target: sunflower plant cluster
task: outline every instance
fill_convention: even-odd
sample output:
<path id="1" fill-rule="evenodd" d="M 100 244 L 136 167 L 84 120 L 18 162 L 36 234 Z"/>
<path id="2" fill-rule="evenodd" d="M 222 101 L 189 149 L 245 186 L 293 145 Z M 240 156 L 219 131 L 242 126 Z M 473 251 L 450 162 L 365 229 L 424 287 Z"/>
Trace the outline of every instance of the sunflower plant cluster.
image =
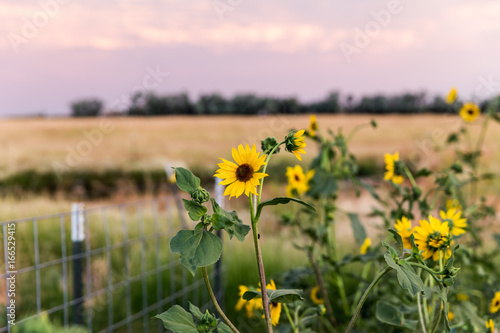
<path id="1" fill-rule="evenodd" d="M 373 209 L 372 216 L 381 217 L 396 239 L 401 237 L 402 260 L 410 260 L 419 278 L 418 283 L 426 293 L 416 293 L 418 317 L 407 320 L 415 320 L 417 330 L 427 332 L 453 331 L 468 332 L 492 332 L 497 314 L 496 297 L 499 286 L 499 257 L 497 251 L 484 241 L 490 239 L 495 213 L 484 192 L 497 176 L 487 170 L 487 163 L 482 163 L 483 147 L 488 124 L 491 120 L 498 121 L 498 106 L 491 106 L 480 118 L 480 109 L 475 103 L 457 103 L 457 91 L 453 88 L 447 99 L 455 108 L 462 121 L 458 130 L 450 133 L 443 147 L 438 147 L 437 151 L 445 153 L 454 148 L 454 156 L 450 165 L 438 170 L 417 169 L 408 167 L 398 152 L 385 155 L 386 170 L 384 179 L 388 185 L 388 198 L 384 200 L 378 195 L 374 195 L 380 206 Z M 493 238 L 500 247 L 500 235 L 496 234 Z M 460 263 L 460 273 L 452 263 Z M 396 263 L 398 257 L 390 250 Z M 421 179 L 425 189 L 417 184 Z M 460 242 L 460 249 L 454 256 L 454 250 L 458 248 Z M 399 317 L 403 319 L 404 313 L 400 311 Z"/>
<path id="2" fill-rule="evenodd" d="M 291 281 L 286 287 L 313 290 L 320 294 L 326 313 L 308 328 L 323 332 L 348 332 L 352 330 L 398 332 L 402 330 L 417 332 L 493 332 L 496 315 L 500 308 L 499 277 L 499 255 L 494 251 L 484 249 L 480 223 L 490 218 L 494 210 L 487 206 L 484 198 L 474 202 L 474 183 L 489 178 L 473 175 L 474 169 L 461 166 L 467 164 L 458 156 L 451 165 L 435 171 L 408 166 L 403 155 L 396 152 L 385 155 L 385 173 L 381 184 L 374 186 L 367 184 L 357 176 L 357 163 L 347 146 L 358 128 L 344 137 L 341 130 L 336 133 L 327 130 L 329 136 L 323 136 L 316 118 L 312 115 L 310 129 L 304 134 L 319 146 L 319 152 L 307 170 L 299 165 L 286 168 L 288 194 L 312 203 L 318 208 L 319 214 L 314 215 L 298 207 L 282 215 L 282 223 L 297 231 L 296 247 L 304 251 L 310 263 L 308 268 L 294 269 L 287 273 L 284 281 Z M 379 236 L 380 243 L 369 238 L 358 213 L 344 211 L 337 203 L 339 189 L 349 183 L 355 192 L 368 191 L 378 204 L 369 216 L 382 219 L 384 227 Z M 357 255 L 349 254 L 339 257 L 336 220 L 343 215 L 348 216 L 359 251 Z M 352 267 L 360 264 L 360 273 L 352 274 Z M 469 124 L 463 115 L 464 111 L 459 112 L 465 125 Z M 311 293 L 309 301 L 314 302 L 316 293 Z M 494 237 L 500 246 L 500 234 Z M 491 111 L 487 117 L 496 118 Z"/>
<path id="3" fill-rule="evenodd" d="M 340 188 L 349 183 L 353 185 L 354 193 L 359 195 L 363 188 L 374 191 L 372 187 L 360 180 L 357 175 L 359 167 L 356 159 L 347 146 L 358 131 L 365 127 L 376 127 L 376 122 L 360 125 L 345 135 L 341 128 L 336 132 L 329 130 L 324 135 L 315 116 L 311 116 L 309 129 L 304 133 L 308 139 L 318 146 L 318 153 L 313 159 L 308 169 L 304 170 L 301 164 L 286 168 L 286 176 L 288 180 L 287 194 L 313 203 L 318 209 L 318 214 L 314 214 L 299 207 L 295 207 L 282 215 L 281 223 L 295 231 L 296 236 L 295 247 L 303 251 L 309 262 L 309 267 L 302 269 L 295 269 L 287 273 L 289 283 L 288 287 L 310 290 L 309 300 L 312 305 L 320 306 L 326 313 L 308 326 L 311 330 L 323 332 L 341 332 L 343 323 L 347 322 L 352 315 L 352 299 L 349 295 L 350 290 L 346 285 L 342 268 L 355 261 L 373 257 L 373 252 L 367 253 L 371 243 L 357 213 L 344 211 L 337 206 Z M 337 229 L 336 220 L 339 214 L 347 216 L 351 223 L 352 230 L 364 256 L 348 257 L 340 258 L 339 245 L 336 240 Z"/>
<path id="4" fill-rule="evenodd" d="M 155 317 L 163 321 L 165 328 L 175 333 L 196 332 L 239 332 L 237 327 L 232 323 L 218 303 L 210 284 L 207 269 L 218 261 L 222 252 L 222 241 L 214 232 L 223 229 L 231 239 L 235 238 L 243 242 L 251 230 L 253 239 L 259 276 L 259 288 L 240 287 L 240 299 L 236 307 L 240 310 L 244 309 L 249 317 L 262 317 L 264 326 L 261 331 L 273 332 L 273 328 L 279 324 L 283 311 L 289 323 L 297 331 L 299 327 L 297 319 L 300 312 L 294 307 L 303 300 L 302 291 L 298 289 L 278 289 L 273 280 L 268 283 L 266 279 L 258 229 L 258 224 L 262 211 L 265 207 L 295 202 L 314 214 L 315 207 L 297 198 L 284 196 L 262 201 L 262 190 L 267 167 L 272 156 L 280 152 L 280 147 L 284 145 L 284 150 L 293 154 L 300 160 L 306 146 L 303 130 L 293 130 L 279 144 L 273 137 L 262 141 L 262 152 L 258 152 L 255 145 L 240 145 L 231 152 L 232 161 L 223 157 L 214 176 L 223 180 L 218 184 L 226 186 L 224 193 L 230 199 L 234 197 L 247 196 L 249 201 L 249 225 L 245 224 L 236 211 L 226 211 L 212 198 L 207 190 L 200 186 L 200 179 L 187 169 L 175 168 L 176 185 L 190 196 L 190 200 L 186 199 L 182 200 L 188 215 L 195 225 L 193 229 L 179 231 L 171 240 L 170 245 L 171 251 L 180 255 L 180 262 L 193 275 L 200 269 L 210 297 L 221 319 L 208 312 L 203 313 L 192 303 L 187 311 L 179 306 L 174 306 Z M 311 320 L 311 312 L 301 313 Z M 290 310 L 297 310 L 292 318 Z M 321 315 L 320 311 L 315 311 L 315 315 Z"/>

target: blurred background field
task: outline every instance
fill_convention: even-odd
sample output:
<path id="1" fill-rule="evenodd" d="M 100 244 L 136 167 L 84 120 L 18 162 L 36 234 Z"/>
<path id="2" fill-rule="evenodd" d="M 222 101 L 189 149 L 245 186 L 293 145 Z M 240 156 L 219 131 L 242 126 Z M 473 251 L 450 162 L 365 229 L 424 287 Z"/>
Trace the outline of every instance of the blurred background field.
<path id="1" fill-rule="evenodd" d="M 265 116 L 217 116 L 132 118 L 128 117 L 36 119 L 5 119 L 0 122 L 0 141 L 2 145 L 0 152 L 0 187 L 5 194 L 20 194 L 27 193 L 72 196 L 78 198 L 98 198 L 162 192 L 165 187 L 165 165 L 189 167 L 206 182 L 210 181 L 220 158 L 231 158 L 231 148 L 246 143 L 259 145 L 260 140 L 268 136 L 284 137 L 289 129 L 300 129 L 308 126 L 309 115 L 270 115 Z M 423 114 L 418 116 L 402 115 L 387 115 L 374 117 L 369 115 L 319 115 L 318 120 L 322 129 L 342 130 L 346 136 L 356 126 L 369 123 L 372 118 L 376 120 L 378 128 L 362 128 L 350 145 L 359 162 L 361 176 L 380 176 L 383 172 L 383 154 L 398 151 L 416 165 L 431 168 L 450 161 L 453 152 L 436 153 L 446 140 L 449 133 L 460 126 L 462 120 L 456 115 L 441 115 Z M 500 164 L 500 157 L 496 143 L 500 141 L 499 132 L 491 129 L 488 133 L 483 157 L 494 168 Z M 284 181 L 284 167 L 295 161 L 293 155 L 283 154 L 269 168 L 274 180 Z M 303 165 L 307 165 L 316 152 L 314 147 L 310 147 L 310 153 L 305 155 Z M 471 125 L 470 136 L 476 135 L 480 127 Z"/>

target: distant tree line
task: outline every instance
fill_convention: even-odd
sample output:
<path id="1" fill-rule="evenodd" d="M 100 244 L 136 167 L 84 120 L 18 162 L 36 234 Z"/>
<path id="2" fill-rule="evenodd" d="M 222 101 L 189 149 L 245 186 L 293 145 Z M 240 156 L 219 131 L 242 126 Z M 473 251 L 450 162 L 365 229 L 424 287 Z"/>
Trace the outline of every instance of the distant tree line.
<path id="1" fill-rule="evenodd" d="M 131 98 L 130 104 L 126 110 L 118 112 L 111 109 L 110 114 L 123 114 L 133 116 L 189 115 L 244 115 L 267 114 L 300 114 L 309 113 L 320 114 L 325 113 L 334 114 L 338 113 L 351 114 L 407 114 L 430 113 L 446 113 L 453 112 L 453 108 L 445 102 L 444 97 L 439 96 L 429 100 L 424 93 L 407 93 L 391 96 L 381 95 L 365 96 L 355 99 L 351 94 L 341 98 L 338 92 L 332 92 L 323 99 L 315 102 L 303 103 L 293 97 L 264 97 L 253 94 L 239 94 L 229 98 L 217 93 L 205 94 L 200 96 L 197 100 L 193 100 L 185 93 L 160 95 L 150 92 L 148 93 L 136 93 Z M 98 116 L 103 114 L 103 102 L 96 98 L 79 100 L 71 104 L 72 116 L 77 117 L 83 117 Z M 483 110 L 488 105 L 500 99 L 500 96 L 491 100 L 483 101 L 480 105 Z"/>

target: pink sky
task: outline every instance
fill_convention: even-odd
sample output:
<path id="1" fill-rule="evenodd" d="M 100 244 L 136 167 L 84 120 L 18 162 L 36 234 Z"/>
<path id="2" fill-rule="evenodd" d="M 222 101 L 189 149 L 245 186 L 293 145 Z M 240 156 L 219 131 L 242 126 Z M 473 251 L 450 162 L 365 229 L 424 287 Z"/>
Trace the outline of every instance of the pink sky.
<path id="1" fill-rule="evenodd" d="M 0 57 L 2 72 L 0 76 L 0 115 L 24 115 L 42 112 L 48 114 L 68 114 L 70 101 L 84 97 L 99 97 L 105 101 L 108 108 L 124 106 L 119 102 L 133 91 L 148 89 L 163 93 L 188 92 L 192 98 L 203 92 L 220 92 L 227 96 L 242 92 L 253 92 L 264 95 L 295 96 L 304 101 L 319 99 L 332 90 L 355 94 L 392 93 L 426 91 L 431 95 L 447 93 L 451 86 L 456 86 L 462 98 L 475 100 L 500 94 L 500 42 L 500 2 L 493 0 L 464 1 L 460 0 L 423 1 L 401 0 L 336 1 L 328 0 L 305 1 L 195 0 L 183 1 L 77 0 L 3 0 L 0 4 Z"/>

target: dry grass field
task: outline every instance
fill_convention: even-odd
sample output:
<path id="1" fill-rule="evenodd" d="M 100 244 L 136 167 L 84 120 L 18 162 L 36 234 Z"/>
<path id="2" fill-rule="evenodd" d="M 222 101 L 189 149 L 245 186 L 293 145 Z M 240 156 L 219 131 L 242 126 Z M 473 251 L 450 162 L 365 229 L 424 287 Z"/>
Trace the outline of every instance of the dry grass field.
<path id="1" fill-rule="evenodd" d="M 177 165 L 215 165 L 220 157 L 230 158 L 231 148 L 241 143 L 256 143 L 268 136 L 284 137 L 289 129 L 307 128 L 310 116 L 301 116 L 209 117 L 108 118 L 65 119 L 0 119 L 0 178 L 25 169 L 49 170 L 57 163 L 76 169 L 89 169 L 120 168 L 124 170 L 162 168 L 165 162 L 169 161 Z M 433 150 L 436 143 L 442 143 L 450 131 L 455 130 L 461 125 L 461 119 L 457 116 L 435 115 L 420 115 L 408 116 L 394 115 L 378 116 L 356 115 L 318 115 L 319 124 L 324 134 L 328 128 L 337 131 L 339 127 L 346 134 L 357 125 L 368 123 L 372 118 L 378 122 L 378 128 L 365 127 L 351 141 L 351 149 L 360 159 L 373 157 L 383 163 L 383 153 L 399 150 L 404 158 L 420 157 L 421 163 L 431 166 L 437 162 Z M 500 162 L 497 143 L 500 139 L 500 132 L 496 124 L 492 124 L 486 140 L 485 153 L 487 159 L 496 166 Z M 469 125 L 472 138 L 479 129 L 478 125 Z M 312 152 L 305 158 L 313 156 Z"/>

